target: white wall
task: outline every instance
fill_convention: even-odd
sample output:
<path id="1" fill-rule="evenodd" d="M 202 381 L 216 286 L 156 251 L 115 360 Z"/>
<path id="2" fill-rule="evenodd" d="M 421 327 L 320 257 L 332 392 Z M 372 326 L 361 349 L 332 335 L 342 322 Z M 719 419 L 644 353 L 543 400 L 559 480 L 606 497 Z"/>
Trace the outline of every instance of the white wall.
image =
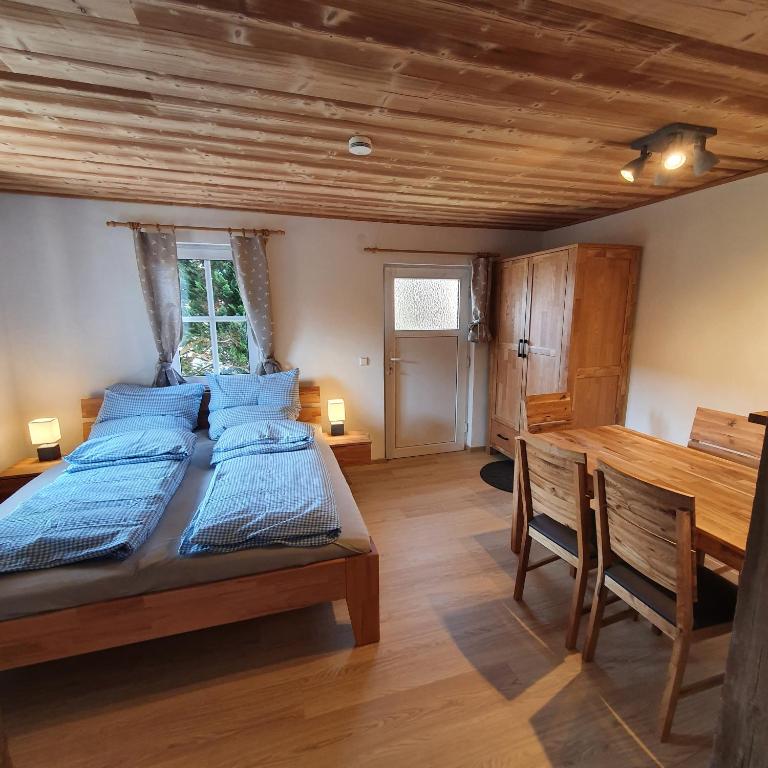
<path id="1" fill-rule="evenodd" d="M 768 407 L 768 305 L 764 293 L 768 278 L 768 175 L 762 175 L 542 235 L 538 233 L 351 222 L 239 212 L 0 194 L 0 301 L 0 462 L 2 466 L 33 452 L 25 433 L 28 418 L 53 414 L 61 419 L 65 450 L 77 443 L 80 434 L 79 399 L 117 380 L 150 382 L 156 358 L 140 292 L 129 230 L 105 228 L 106 219 L 190 222 L 228 226 L 261 226 L 286 229 L 286 236 L 271 239 L 269 250 L 275 304 L 276 352 L 282 363 L 301 367 L 304 377 L 321 385 L 323 397 L 345 397 L 350 428 L 368 428 L 374 435 L 376 457 L 383 456 L 383 265 L 388 261 L 427 262 L 417 257 L 394 258 L 362 252 L 364 246 L 498 251 L 509 255 L 574 242 L 626 242 L 644 246 L 631 372 L 627 423 L 637 429 L 685 443 L 696 404 L 741 413 Z M 480 348 L 472 373 L 471 445 L 485 442 L 487 352 Z M 429 258 L 431 263 L 463 263 L 464 258 Z M 359 355 L 370 356 L 370 367 L 358 367 Z"/>
<path id="2" fill-rule="evenodd" d="M 19 425 L 19 413 L 14 382 L 8 371 L 8 365 L 12 355 L 10 341 L 5 313 L 5 307 L 4 303 L 0 305 L 0 469 L 14 463 L 24 452 L 23 438 Z"/>
<path id="3" fill-rule="evenodd" d="M 9 413 L 0 413 L 0 455 L 5 463 L 33 451 L 23 436 L 27 419 L 52 414 L 61 420 L 65 451 L 77 443 L 80 435 L 79 399 L 118 381 L 151 382 L 156 357 L 139 286 L 130 230 L 106 228 L 106 219 L 196 223 L 213 225 L 283 228 L 287 235 L 270 239 L 269 253 L 278 359 L 285 365 L 301 367 L 303 377 L 320 385 L 323 398 L 344 397 L 347 407 L 349 429 L 366 428 L 374 435 L 374 455 L 381 458 L 384 449 L 383 298 L 383 266 L 386 262 L 465 263 L 462 257 L 423 257 L 364 253 L 363 246 L 523 253 L 539 247 L 539 233 L 352 222 L 239 212 L 20 195 L 0 195 L 0 223 L 3 270 L 0 296 L 9 326 L 10 363 L 0 386 L 0 410 L 11 400 L 1 388 L 16 383 L 17 399 Z M 487 350 L 481 349 L 472 374 L 473 386 L 471 444 L 484 444 L 487 400 Z M 179 239 L 215 241 L 216 233 L 178 233 Z M 370 367 L 358 366 L 359 355 L 370 357 Z"/>
<path id="4" fill-rule="evenodd" d="M 768 407 L 768 173 L 544 234 L 545 248 L 576 242 L 636 243 L 644 247 L 631 369 L 627 421 L 628 426 L 680 443 L 686 443 L 696 405 L 743 414 Z"/>

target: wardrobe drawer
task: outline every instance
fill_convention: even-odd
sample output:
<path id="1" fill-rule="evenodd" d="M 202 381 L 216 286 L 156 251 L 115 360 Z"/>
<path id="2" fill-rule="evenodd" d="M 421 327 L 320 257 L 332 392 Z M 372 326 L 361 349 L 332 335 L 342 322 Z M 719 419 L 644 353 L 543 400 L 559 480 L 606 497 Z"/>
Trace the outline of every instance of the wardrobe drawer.
<path id="1" fill-rule="evenodd" d="M 496 448 L 508 455 L 513 456 L 515 449 L 515 440 L 517 433 L 514 429 L 505 425 L 498 421 L 492 419 L 490 423 L 490 445 L 494 448 Z"/>

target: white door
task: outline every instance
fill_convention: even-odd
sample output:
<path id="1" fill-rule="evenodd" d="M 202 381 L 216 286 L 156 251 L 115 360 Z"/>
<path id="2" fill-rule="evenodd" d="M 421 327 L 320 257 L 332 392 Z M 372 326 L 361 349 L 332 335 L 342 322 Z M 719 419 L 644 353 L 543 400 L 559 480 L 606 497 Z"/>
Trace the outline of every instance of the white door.
<path id="1" fill-rule="evenodd" d="M 385 362 L 386 428 L 386 458 L 397 458 L 460 450 L 465 447 L 467 414 L 468 343 L 466 339 L 469 325 L 469 268 L 461 266 L 385 266 Z"/>

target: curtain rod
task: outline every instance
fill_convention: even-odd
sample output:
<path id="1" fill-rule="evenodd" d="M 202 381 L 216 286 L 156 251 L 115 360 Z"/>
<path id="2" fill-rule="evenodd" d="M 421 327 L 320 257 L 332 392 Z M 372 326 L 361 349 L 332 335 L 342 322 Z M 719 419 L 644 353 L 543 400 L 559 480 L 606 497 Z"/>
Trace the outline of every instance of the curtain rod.
<path id="1" fill-rule="evenodd" d="M 107 227 L 124 227 L 132 229 L 138 229 L 142 228 L 162 230 L 163 228 L 177 230 L 217 231 L 234 232 L 252 232 L 260 234 L 264 236 L 275 235 L 284 235 L 286 231 L 282 230 L 259 229 L 238 227 L 220 227 L 189 225 L 130 222 L 110 221 L 105 222 Z"/>
<path id="2" fill-rule="evenodd" d="M 377 253 L 399 253 L 422 254 L 456 255 L 469 256 L 478 256 L 482 255 L 493 256 L 498 255 L 494 253 L 481 252 L 475 251 L 470 252 L 460 251 L 432 250 L 400 249 L 396 249 L 372 247 L 366 247 L 362 250 L 366 252 Z"/>

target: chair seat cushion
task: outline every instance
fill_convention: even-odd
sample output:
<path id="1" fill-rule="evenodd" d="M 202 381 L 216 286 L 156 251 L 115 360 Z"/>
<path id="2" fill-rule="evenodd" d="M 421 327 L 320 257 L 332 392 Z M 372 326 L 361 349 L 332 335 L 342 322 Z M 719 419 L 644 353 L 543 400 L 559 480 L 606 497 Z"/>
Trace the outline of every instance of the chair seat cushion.
<path id="1" fill-rule="evenodd" d="M 738 591 L 737 587 L 718 574 L 702 566 L 697 567 L 697 588 L 698 598 L 693 607 L 693 629 L 699 629 L 732 622 L 734 618 Z M 676 624 L 676 595 L 652 581 L 624 562 L 616 562 L 605 571 L 606 575 L 673 625 Z"/>
<path id="2" fill-rule="evenodd" d="M 556 521 L 552 518 L 544 514 L 534 515 L 528 527 L 533 529 L 565 550 L 575 557 L 578 556 L 577 536 L 576 531 Z M 595 548 L 591 544 L 589 556 L 594 556 Z"/>

